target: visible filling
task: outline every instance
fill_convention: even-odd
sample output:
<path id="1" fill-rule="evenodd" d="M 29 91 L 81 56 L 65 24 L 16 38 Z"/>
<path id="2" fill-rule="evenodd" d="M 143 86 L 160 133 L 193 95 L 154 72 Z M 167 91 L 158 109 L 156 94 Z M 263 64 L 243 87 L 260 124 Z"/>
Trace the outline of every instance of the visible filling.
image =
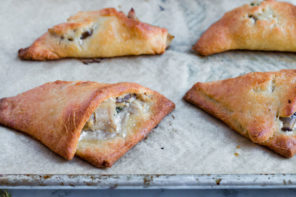
<path id="1" fill-rule="evenodd" d="M 55 39 L 57 39 L 59 43 L 63 43 L 67 44 L 72 43 L 76 44 L 79 46 L 83 45 L 84 41 L 88 40 L 89 39 L 96 33 L 97 25 L 95 24 L 90 24 L 88 25 L 80 28 L 70 29 L 65 32 L 61 33 L 60 32 L 58 33 L 54 31 L 54 29 L 48 31 L 53 35 Z"/>
<path id="2" fill-rule="evenodd" d="M 124 138 L 132 128 L 134 128 L 139 121 L 142 121 L 148 118 L 150 110 L 150 104 L 147 100 L 146 95 L 127 94 L 122 96 L 114 98 L 110 98 L 101 103 L 93 113 L 89 119 L 86 123 L 80 136 L 80 140 L 84 139 L 91 140 L 103 140 L 113 138 L 118 136 Z"/>
<path id="3" fill-rule="evenodd" d="M 82 40 L 87 38 L 88 37 L 92 35 L 93 31 L 93 29 L 91 29 L 82 33 L 80 39 L 82 39 Z"/>
<path id="4" fill-rule="evenodd" d="M 93 27 L 91 28 L 85 28 L 83 31 L 82 29 L 78 31 L 76 30 L 78 29 L 71 30 L 67 32 L 68 33 L 61 36 L 60 37 L 61 40 L 65 40 L 63 39 L 67 38 L 65 39 L 71 42 L 76 40 L 77 42 L 81 42 L 81 40 L 84 40 L 88 38 L 92 35 L 94 31 Z"/>
<path id="5" fill-rule="evenodd" d="M 265 7 L 265 8 L 260 9 L 254 13 L 251 13 L 247 15 L 250 20 L 254 23 L 255 23 L 259 20 L 263 20 L 274 21 L 276 23 L 278 23 L 278 19 L 275 14 L 273 10 L 269 7 Z M 253 3 L 252 5 L 252 3 L 249 5 L 254 6 L 259 6 L 260 4 Z"/>
<path id="6" fill-rule="evenodd" d="M 250 6 L 259 6 L 261 3 L 257 1 L 253 2 L 252 3 L 251 1 Z"/>
<path id="7" fill-rule="evenodd" d="M 282 117 L 278 118 L 282 121 L 282 125 L 281 130 L 285 132 L 293 131 L 296 128 L 294 128 L 296 121 L 296 114 L 295 112 L 292 116 L 288 117 Z"/>

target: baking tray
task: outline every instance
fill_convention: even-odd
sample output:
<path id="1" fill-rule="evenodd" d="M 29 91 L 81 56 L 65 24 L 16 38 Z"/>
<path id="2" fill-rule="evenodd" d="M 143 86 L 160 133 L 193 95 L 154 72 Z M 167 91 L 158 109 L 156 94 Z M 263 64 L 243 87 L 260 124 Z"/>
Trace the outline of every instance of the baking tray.
<path id="1" fill-rule="evenodd" d="M 219 54 L 208 57 L 200 57 L 192 52 L 191 47 L 205 30 L 227 11 L 250 1 L 237 0 L 233 1 L 221 0 L 187 0 L 183 1 L 171 0 L 117 1 L 113 0 L 107 1 L 94 0 L 90 1 L 70 0 L 44 1 L 30 0 L 26 1 L 8 0 L 1 3 L 0 10 L 1 25 L 0 34 L 0 98 L 15 95 L 49 81 L 60 80 L 86 80 L 110 83 L 122 81 L 136 82 L 160 92 L 176 103 L 176 110 L 166 117 L 153 132 L 118 161 L 112 168 L 104 170 L 98 169 L 77 158 L 67 162 L 30 137 L 16 131 L 0 126 L 0 188 L 133 188 L 270 188 L 295 187 L 296 158 L 285 159 L 263 147 L 254 144 L 232 131 L 220 121 L 183 101 L 182 97 L 196 81 L 210 81 L 228 78 L 255 71 L 273 71 L 286 68 L 296 68 L 296 54 L 290 53 L 237 51 Z M 78 60 L 72 59 L 44 62 L 21 61 L 17 57 L 18 49 L 29 45 L 49 27 L 62 22 L 68 17 L 80 10 L 91 10 L 105 8 L 114 7 L 126 12 L 133 6 L 140 20 L 167 28 L 175 37 L 170 48 L 162 55 L 151 56 L 126 57 L 103 59 L 100 63 L 85 65 Z"/>
<path id="2" fill-rule="evenodd" d="M 0 175 L 0 189 L 45 189 L 43 188 L 52 189 L 121 189 L 160 189 L 158 188 L 167 189 L 213 189 L 254 188 L 295 188 L 296 184 L 296 179 L 295 175 L 278 174 L 276 175 L 269 174 L 253 175 L 151 175 L 93 175 L 74 175 Z"/>

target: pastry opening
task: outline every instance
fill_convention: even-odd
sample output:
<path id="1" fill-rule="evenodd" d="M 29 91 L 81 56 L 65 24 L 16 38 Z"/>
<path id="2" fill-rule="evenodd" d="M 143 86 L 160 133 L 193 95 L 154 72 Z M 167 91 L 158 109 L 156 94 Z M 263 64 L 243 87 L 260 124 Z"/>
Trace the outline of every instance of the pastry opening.
<path id="1" fill-rule="evenodd" d="M 281 121 L 280 127 L 281 131 L 286 132 L 291 132 L 295 130 L 296 130 L 295 126 L 296 120 L 296 111 L 292 116 L 288 117 L 279 117 L 280 123 Z"/>
<path id="2" fill-rule="evenodd" d="M 82 33 L 80 37 L 81 40 L 82 38 L 82 40 L 87 38 L 91 36 L 93 33 L 93 29 L 89 29 L 91 30 L 87 30 Z"/>
<path id="3" fill-rule="evenodd" d="M 116 137 L 120 137 L 125 138 L 130 131 L 140 122 L 146 120 L 149 116 L 151 106 L 150 97 L 144 94 L 126 94 L 124 95 L 110 98 L 102 102 L 96 109 L 85 124 L 81 133 L 79 140 L 104 140 L 111 139 Z"/>
<path id="4" fill-rule="evenodd" d="M 58 39 L 59 39 L 60 42 L 68 42 L 72 43 L 72 42 L 80 44 L 82 44 L 84 40 L 86 40 L 92 37 L 95 31 L 96 26 L 93 23 L 91 26 L 79 28 L 71 30 L 67 30 L 69 31 L 62 33 L 64 34 L 58 34 L 53 30 L 49 29 L 49 32 Z"/>
<path id="5" fill-rule="evenodd" d="M 271 21 L 275 24 L 278 24 L 278 19 L 275 13 L 271 7 L 266 6 L 266 7 L 261 8 L 256 11 L 257 12 L 250 13 L 246 16 L 253 22 L 251 23 L 255 23 L 259 20 L 264 20 Z M 254 6 L 256 5 L 258 4 L 254 4 Z"/>

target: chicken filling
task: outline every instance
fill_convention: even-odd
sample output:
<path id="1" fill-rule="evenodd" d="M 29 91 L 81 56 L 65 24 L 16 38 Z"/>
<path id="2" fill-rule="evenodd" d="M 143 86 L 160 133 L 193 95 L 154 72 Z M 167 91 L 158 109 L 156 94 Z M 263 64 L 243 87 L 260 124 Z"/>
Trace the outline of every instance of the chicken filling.
<path id="1" fill-rule="evenodd" d="M 278 18 L 272 8 L 268 7 L 265 7 L 260 9 L 255 12 L 254 12 L 247 14 L 247 16 L 251 21 L 254 25 L 258 20 L 264 20 L 271 21 L 274 25 L 278 24 Z M 254 4 L 256 3 L 252 4 L 250 5 L 252 6 L 259 6 L 259 4 Z"/>
<path id="2" fill-rule="evenodd" d="M 295 112 L 292 116 L 288 117 L 282 117 L 278 118 L 282 121 L 282 125 L 281 130 L 285 132 L 293 131 L 296 128 L 294 128 L 296 121 L 296 114 Z"/>
<path id="3" fill-rule="evenodd" d="M 82 131 L 80 136 L 80 140 L 104 140 L 113 138 L 118 136 L 124 138 L 128 134 L 129 130 L 136 126 L 137 122 L 145 120 L 148 117 L 150 105 L 144 97 L 144 95 L 127 94 L 122 96 L 114 98 L 110 98 L 101 103 L 93 113 L 88 120 L 85 125 Z"/>

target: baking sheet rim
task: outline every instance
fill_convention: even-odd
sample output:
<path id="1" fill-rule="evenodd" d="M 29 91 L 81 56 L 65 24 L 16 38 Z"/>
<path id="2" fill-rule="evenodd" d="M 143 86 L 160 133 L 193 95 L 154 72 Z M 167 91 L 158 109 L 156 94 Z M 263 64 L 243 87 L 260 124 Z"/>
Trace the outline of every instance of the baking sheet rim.
<path id="1" fill-rule="evenodd" d="M 296 178 L 295 174 L 221 174 L 213 175 L 209 174 L 207 175 L 203 174 L 193 175 L 163 175 L 157 174 L 149 175 L 151 174 L 133 175 L 97 175 L 93 174 L 83 175 L 54 175 L 46 174 L 42 175 L 32 174 L 23 175 L 13 174 L 7 174 L 3 175 L 0 175 L 0 189 L 81 189 L 221 189 L 244 188 L 296 188 Z"/>

